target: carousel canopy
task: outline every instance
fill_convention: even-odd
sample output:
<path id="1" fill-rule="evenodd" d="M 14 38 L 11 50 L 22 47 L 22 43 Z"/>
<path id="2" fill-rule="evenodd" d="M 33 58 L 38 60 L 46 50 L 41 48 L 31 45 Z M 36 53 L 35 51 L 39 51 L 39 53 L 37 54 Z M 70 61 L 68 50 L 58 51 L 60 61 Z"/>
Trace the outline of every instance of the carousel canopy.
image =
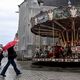
<path id="1" fill-rule="evenodd" d="M 70 6 L 66 7 L 66 6 L 63 7 L 61 6 L 52 10 L 50 10 L 43 12 L 42 11 L 37 15 L 31 19 L 32 26 L 31 30 L 34 34 L 39 35 L 44 37 L 48 36 L 46 37 L 58 37 L 64 41 L 65 42 L 66 40 L 66 42 L 70 41 L 71 42 L 75 42 L 79 40 L 80 38 L 80 7 Z"/>

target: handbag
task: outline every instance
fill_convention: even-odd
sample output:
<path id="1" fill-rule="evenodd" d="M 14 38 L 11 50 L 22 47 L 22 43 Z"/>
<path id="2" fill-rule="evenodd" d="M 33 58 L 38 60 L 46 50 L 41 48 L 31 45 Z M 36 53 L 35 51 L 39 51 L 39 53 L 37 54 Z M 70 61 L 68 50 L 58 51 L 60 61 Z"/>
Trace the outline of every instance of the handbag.
<path id="1" fill-rule="evenodd" d="M 16 52 L 14 50 L 13 57 L 14 58 L 18 57 L 17 56 Z"/>

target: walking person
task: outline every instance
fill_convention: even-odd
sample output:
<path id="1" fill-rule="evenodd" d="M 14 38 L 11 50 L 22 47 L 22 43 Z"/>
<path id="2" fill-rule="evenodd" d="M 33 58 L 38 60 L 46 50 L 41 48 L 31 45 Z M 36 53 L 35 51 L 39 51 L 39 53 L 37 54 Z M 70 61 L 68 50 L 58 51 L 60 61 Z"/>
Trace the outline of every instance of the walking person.
<path id="1" fill-rule="evenodd" d="M 12 46 L 14 44 L 8 43 L 12 45 L 11 46 L 11 47 L 7 49 L 8 53 L 8 61 L 4 68 L 3 69 L 0 75 L 4 77 L 6 77 L 5 73 L 6 73 L 7 70 L 10 65 L 10 63 L 13 67 L 15 71 L 17 76 L 21 74 L 20 70 L 18 69 L 16 64 L 14 60 L 16 57 L 17 56 L 15 50 L 14 51 L 14 46 Z M 4 49 L 2 50 L 5 50 L 6 46 L 2 48 Z M 14 42 L 15 42 L 15 41 L 14 40 Z"/>

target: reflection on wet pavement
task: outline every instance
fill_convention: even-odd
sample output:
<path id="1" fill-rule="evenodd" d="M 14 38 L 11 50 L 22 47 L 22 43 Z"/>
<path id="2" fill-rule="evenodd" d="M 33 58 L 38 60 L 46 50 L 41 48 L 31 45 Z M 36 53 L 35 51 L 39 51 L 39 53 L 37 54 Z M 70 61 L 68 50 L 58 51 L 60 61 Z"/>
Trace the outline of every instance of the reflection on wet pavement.
<path id="1" fill-rule="evenodd" d="M 20 61 L 16 64 L 18 64 L 18 66 L 21 70 L 22 74 L 20 76 L 16 76 L 16 75 L 12 66 L 10 66 L 6 73 L 6 77 L 4 79 L 0 78 L 0 80 L 80 80 L 80 71 L 78 67 L 78 69 L 76 68 L 77 69 L 65 68 L 59 68 L 47 67 L 43 67 L 39 66 L 41 67 L 32 66 L 30 62 L 26 61 L 20 62 Z M 4 59 L 2 62 L 2 67 L 6 64 L 7 60 L 8 59 Z M 1 69 L 0 71 L 1 73 Z"/>

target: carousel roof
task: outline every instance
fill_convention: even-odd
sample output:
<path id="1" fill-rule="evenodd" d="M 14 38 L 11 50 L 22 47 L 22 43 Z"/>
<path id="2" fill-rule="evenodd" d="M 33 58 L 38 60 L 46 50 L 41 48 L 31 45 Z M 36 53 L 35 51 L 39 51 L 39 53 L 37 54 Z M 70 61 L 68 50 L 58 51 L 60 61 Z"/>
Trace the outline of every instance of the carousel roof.
<path id="1" fill-rule="evenodd" d="M 39 35 L 44 37 L 48 36 L 49 37 L 58 37 L 59 33 L 60 35 L 62 31 L 63 32 L 67 31 L 70 32 L 68 31 L 72 32 L 73 31 L 72 26 L 72 19 L 74 18 L 68 17 L 70 18 L 62 19 L 56 19 L 58 20 L 52 19 L 54 20 L 50 21 L 49 20 L 45 22 L 37 24 L 38 25 L 34 25 L 34 28 L 33 26 L 31 30 L 34 34 Z M 77 17 L 73 20 L 75 20 L 75 31 L 79 31 L 78 32 L 80 36 L 80 17 Z"/>
<path id="2" fill-rule="evenodd" d="M 79 32 L 80 28 L 79 29 L 80 25 L 80 7 L 77 7 L 76 11 L 77 9 L 76 14 L 78 16 L 72 17 L 71 15 L 69 11 L 70 11 L 70 8 L 66 7 L 61 7 L 57 8 L 53 9 L 55 10 L 51 10 L 53 13 L 52 17 L 53 15 L 53 19 L 51 20 L 49 20 L 49 16 L 48 15 L 49 11 L 42 12 L 42 11 L 37 15 L 31 19 L 32 25 L 31 31 L 37 35 L 40 35 L 46 37 L 44 36 L 48 36 L 52 37 L 53 36 L 53 32 L 55 37 L 59 35 L 56 35 L 63 31 L 73 31 L 72 27 L 73 25 L 73 20 L 74 22 L 75 28 L 76 29 L 74 30 Z"/>

